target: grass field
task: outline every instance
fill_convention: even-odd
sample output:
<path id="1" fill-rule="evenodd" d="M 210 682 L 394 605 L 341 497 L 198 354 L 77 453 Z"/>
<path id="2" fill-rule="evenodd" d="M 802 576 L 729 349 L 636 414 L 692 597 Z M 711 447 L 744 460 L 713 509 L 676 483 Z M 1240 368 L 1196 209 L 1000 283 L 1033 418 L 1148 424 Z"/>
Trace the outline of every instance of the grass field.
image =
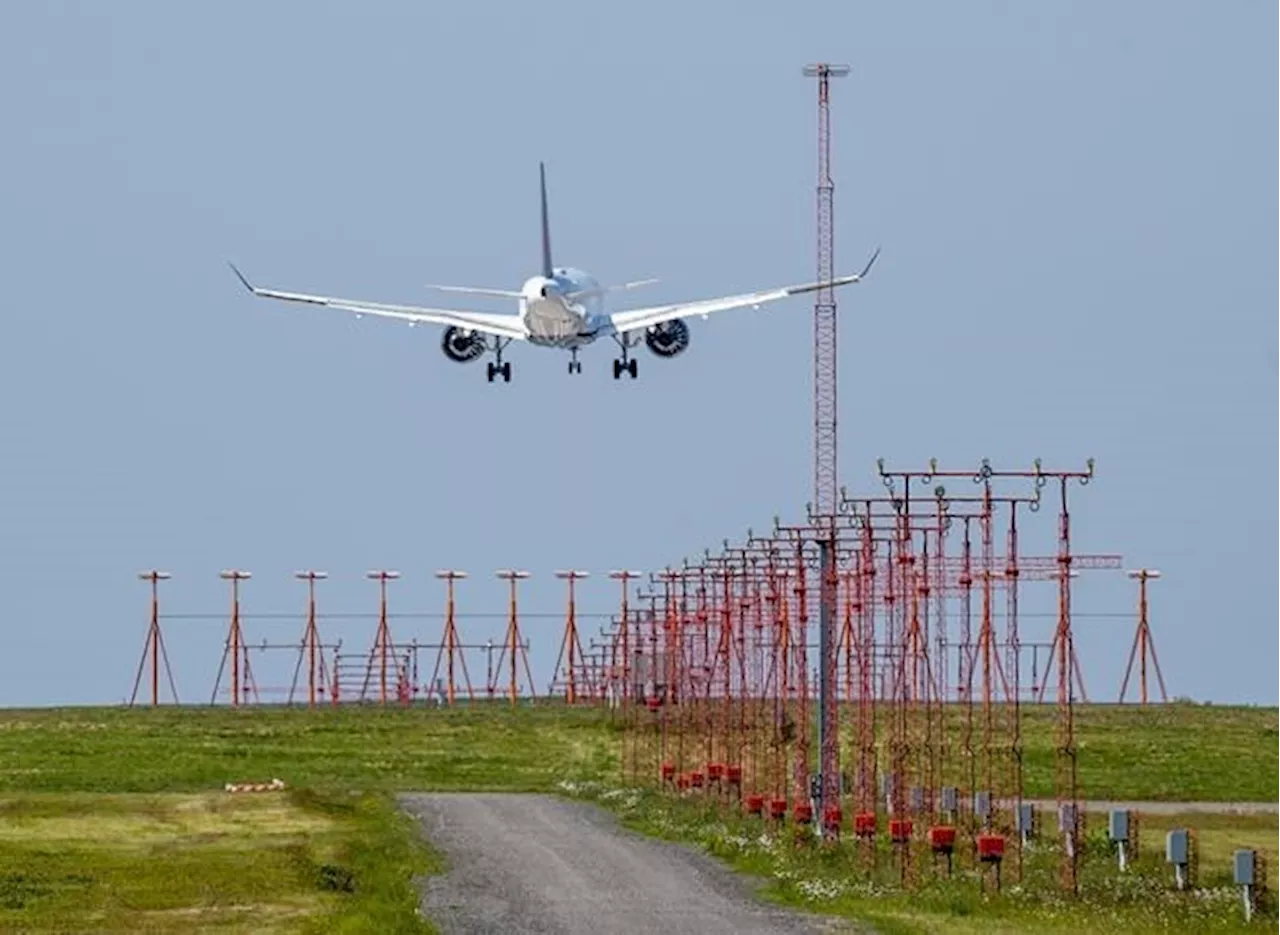
<path id="1" fill-rule="evenodd" d="M 951 878 L 946 876 L 945 865 L 918 848 L 912 863 L 915 883 L 906 891 L 901 885 L 902 865 L 885 842 L 877 848 L 874 869 L 867 869 L 855 842 L 847 838 L 834 847 L 819 847 L 809 837 L 798 844 L 793 829 L 769 830 L 761 821 L 744 819 L 736 809 L 718 807 L 695 795 L 682 801 L 647 790 L 621 790 L 602 784 L 569 782 L 565 793 L 597 802 L 617 814 L 626 828 L 699 846 L 760 881 L 762 896 L 775 902 L 870 923 L 876 932 L 915 935 L 926 933 L 1070 933 L 1245 932 L 1276 927 L 1274 904 L 1248 927 L 1242 921 L 1239 891 L 1231 886 L 1230 853 L 1239 846 L 1274 849 L 1277 820 L 1274 815 L 1173 815 L 1142 821 L 1139 859 L 1121 876 L 1105 837 L 1105 815 L 1091 815 L 1081 870 L 1079 897 L 1069 898 L 1060 890 L 1061 845 L 1044 839 L 1026 852 L 1020 880 L 1012 855 L 1005 862 L 1001 892 L 996 895 L 990 871 L 985 874 L 958 848 Z M 1201 853 L 1196 893 L 1177 893 L 1172 886 L 1172 870 L 1163 863 L 1164 831 L 1176 825 L 1196 828 Z M 1276 888 L 1275 867 L 1269 867 L 1270 886 Z"/>
<path id="2" fill-rule="evenodd" d="M 615 769 L 617 740 L 598 711 L 537 708 L 514 712 L 497 706 L 484 710 L 327 709 L 313 712 L 281 709 L 71 709 L 0 712 L 0 931 L 429 933 L 433 928 L 417 916 L 412 876 L 436 869 L 435 858 L 392 804 L 391 791 L 422 789 L 552 790 L 563 777 L 600 778 Z M 221 790 L 227 782 L 266 781 L 283 779 L 290 791 L 232 795 Z"/>
<path id="3" fill-rule="evenodd" d="M 853 887 L 848 858 L 782 847 L 737 846 L 752 830 L 701 806 L 618 789 L 620 737 L 604 711 L 548 706 L 518 709 L 488 705 L 450 710 L 347 708 L 314 711 L 279 709 L 59 709 L 0 712 L 0 931 L 430 932 L 430 924 L 417 917 L 412 877 L 440 866 L 391 803 L 394 791 L 442 789 L 558 791 L 565 781 L 589 790 L 638 828 L 710 847 L 735 865 L 763 875 L 773 898 L 870 920 L 882 931 L 1067 931 L 1108 911 L 1126 931 L 1162 931 L 1160 919 L 1208 930 L 1230 930 L 1237 912 L 1220 880 L 1232 848 L 1255 844 L 1274 850 L 1276 819 L 1196 815 L 1185 820 L 1200 830 L 1203 896 L 1166 905 L 1141 888 L 1150 875 L 1169 876 L 1156 856 L 1168 818 L 1143 819 L 1147 870 L 1114 884 L 1107 859 L 1096 864 L 1098 888 L 1078 905 L 1041 901 L 1042 886 L 983 900 L 973 880 L 959 879 L 904 898 L 882 884 Z M 1176 705 L 1157 709 L 1083 708 L 1079 720 L 1081 786 L 1091 797 L 1231 801 L 1276 799 L 1276 710 Z M 1043 710 L 1027 711 L 1027 795 L 1050 795 L 1053 739 Z M 224 783 L 283 779 L 288 792 L 228 795 Z"/>
<path id="4" fill-rule="evenodd" d="M 407 884 L 411 872 L 428 872 L 436 867 L 429 852 L 413 838 L 407 825 L 374 796 L 330 797 L 305 792 L 234 796 L 218 792 L 182 794 L 35 794 L 4 797 L 0 809 L 0 931 L 200 932 L 273 931 L 403 931 L 404 920 L 413 918 L 414 896 Z"/>

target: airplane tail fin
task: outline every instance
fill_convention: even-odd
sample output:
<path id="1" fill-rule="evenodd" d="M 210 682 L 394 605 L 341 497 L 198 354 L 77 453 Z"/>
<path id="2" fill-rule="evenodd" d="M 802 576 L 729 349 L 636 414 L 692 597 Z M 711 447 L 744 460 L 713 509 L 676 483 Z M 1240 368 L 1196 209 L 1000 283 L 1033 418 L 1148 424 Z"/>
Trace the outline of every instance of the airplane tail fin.
<path id="1" fill-rule="evenodd" d="M 552 261 L 546 185 L 544 164 L 540 161 L 541 214 L 542 240 L 542 276 L 549 278 L 553 275 L 553 265 Z"/>

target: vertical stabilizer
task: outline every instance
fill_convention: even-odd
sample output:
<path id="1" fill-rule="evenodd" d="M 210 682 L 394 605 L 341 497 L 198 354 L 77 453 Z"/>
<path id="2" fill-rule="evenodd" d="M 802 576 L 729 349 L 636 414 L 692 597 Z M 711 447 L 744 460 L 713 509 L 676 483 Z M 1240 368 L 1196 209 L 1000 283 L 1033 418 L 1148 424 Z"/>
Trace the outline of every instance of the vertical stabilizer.
<path id="1" fill-rule="evenodd" d="M 542 275 L 548 278 L 552 277 L 553 273 L 547 200 L 547 196 L 544 164 L 540 161 L 541 213 L 542 235 Z"/>

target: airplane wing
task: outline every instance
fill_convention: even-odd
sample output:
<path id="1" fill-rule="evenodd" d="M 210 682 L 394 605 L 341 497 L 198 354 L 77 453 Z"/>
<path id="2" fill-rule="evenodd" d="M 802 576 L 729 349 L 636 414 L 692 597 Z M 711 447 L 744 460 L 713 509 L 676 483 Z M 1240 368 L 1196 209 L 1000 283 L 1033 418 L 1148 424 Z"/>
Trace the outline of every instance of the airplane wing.
<path id="1" fill-rule="evenodd" d="M 623 291 L 658 283 L 660 280 L 653 278 L 638 280 L 607 287 L 607 291 Z"/>
<path id="2" fill-rule="evenodd" d="M 359 316 L 364 314 L 402 320 L 414 325 L 418 323 L 457 327 L 481 332 L 508 339 L 525 340 L 527 335 L 519 316 L 458 310 L 424 308 L 415 306 L 394 305 L 265 289 L 253 286 L 234 264 L 229 264 L 241 282 L 252 294 L 262 297 L 318 305 L 352 312 Z"/>
<path id="3" fill-rule="evenodd" d="M 478 287 L 471 287 L 435 284 L 426 284 L 426 288 L 450 292 L 500 298 L 521 298 L 521 291 Z"/>
<path id="4" fill-rule="evenodd" d="M 878 248 L 860 274 L 835 278 L 827 283 L 813 283 L 703 300 L 615 312 L 610 316 L 613 327 L 618 334 L 652 327 L 677 318 L 699 315 L 704 316 L 716 312 L 751 306 L 757 306 L 780 299 L 817 290 L 825 286 L 836 287 L 859 282 L 866 276 L 879 254 Z"/>

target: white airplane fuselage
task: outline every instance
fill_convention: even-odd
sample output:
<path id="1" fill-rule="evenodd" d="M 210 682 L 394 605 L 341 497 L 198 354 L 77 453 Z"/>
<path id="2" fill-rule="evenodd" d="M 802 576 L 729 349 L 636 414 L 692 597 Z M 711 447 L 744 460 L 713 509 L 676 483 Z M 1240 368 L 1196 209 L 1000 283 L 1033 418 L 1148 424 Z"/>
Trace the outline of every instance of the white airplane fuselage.
<path id="1" fill-rule="evenodd" d="M 584 271 L 573 268 L 556 268 L 551 277 L 535 276 L 526 280 L 520 289 L 519 314 L 528 335 L 528 342 L 533 345 L 569 349 L 581 347 L 611 333 L 610 320 L 604 310 L 603 291 L 596 279 Z"/>

